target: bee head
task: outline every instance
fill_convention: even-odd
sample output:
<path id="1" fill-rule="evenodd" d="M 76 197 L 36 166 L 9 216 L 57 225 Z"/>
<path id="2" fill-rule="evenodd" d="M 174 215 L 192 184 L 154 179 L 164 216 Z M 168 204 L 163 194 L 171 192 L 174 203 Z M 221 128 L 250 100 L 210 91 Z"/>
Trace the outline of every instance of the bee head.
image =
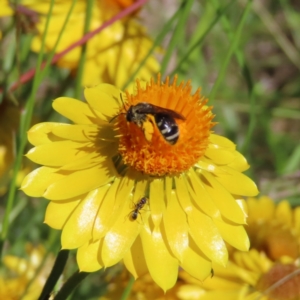
<path id="1" fill-rule="evenodd" d="M 134 108 L 133 106 L 130 106 L 126 114 L 126 119 L 128 122 L 132 122 L 134 118 L 135 113 Z"/>

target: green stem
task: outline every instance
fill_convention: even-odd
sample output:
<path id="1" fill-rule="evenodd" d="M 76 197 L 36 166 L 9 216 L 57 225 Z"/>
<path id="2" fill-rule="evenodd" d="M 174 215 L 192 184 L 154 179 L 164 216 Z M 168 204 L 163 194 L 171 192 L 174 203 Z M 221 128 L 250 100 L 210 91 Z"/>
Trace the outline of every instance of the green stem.
<path id="1" fill-rule="evenodd" d="M 241 148 L 241 152 L 243 153 L 250 152 L 250 145 L 255 128 L 257 124 L 256 104 L 256 99 L 255 90 L 253 87 L 252 90 L 250 92 L 250 110 L 249 117 L 250 115 L 250 120 L 244 143 L 243 144 Z"/>
<path id="2" fill-rule="evenodd" d="M 241 49 L 237 47 L 235 50 L 235 55 L 239 65 L 242 70 L 248 88 L 249 94 L 252 92 L 253 86 L 253 82 L 252 80 L 250 71 L 246 63 L 245 59 L 244 54 Z M 232 25 L 229 21 L 228 17 L 223 13 L 219 6 L 220 5 L 219 0 L 212 0 L 211 4 L 212 3 L 218 14 L 218 15 L 222 15 L 221 21 L 223 25 L 223 27 L 228 37 L 230 43 L 232 43 L 234 38 Z"/>
<path id="3" fill-rule="evenodd" d="M 153 43 L 153 45 L 139 65 L 138 67 L 132 74 L 129 78 L 125 85 L 123 87 L 124 90 L 134 79 L 140 70 L 144 65 L 150 56 L 154 51 L 155 48 L 162 43 L 162 42 L 164 38 L 170 31 L 171 27 L 173 24 L 174 20 L 178 18 L 180 11 L 181 7 L 180 7 L 169 20 L 168 20 L 163 28 L 159 34 L 156 38 Z"/>
<path id="4" fill-rule="evenodd" d="M 90 273 L 84 272 L 79 272 L 77 271 L 67 280 L 61 289 L 56 295 L 54 298 L 54 300 L 65 300 L 75 289 Z"/>
<path id="5" fill-rule="evenodd" d="M 39 300 L 42 300 L 47 299 L 54 288 L 58 280 L 62 273 L 67 261 L 69 254 L 69 250 L 61 250 L 58 255 L 52 270 L 47 280 L 39 298 Z"/>
<path id="6" fill-rule="evenodd" d="M 20 141 L 18 150 L 15 162 L 13 171 L 13 175 L 10 186 L 9 190 L 8 199 L 3 221 L 3 225 L 0 238 L 0 256 L 2 255 L 2 251 L 5 240 L 8 234 L 9 228 L 9 216 L 13 207 L 15 197 L 16 189 L 16 180 L 19 169 L 20 169 L 26 144 L 27 144 L 27 132 L 30 126 L 34 107 L 34 102 L 35 96 L 40 85 L 47 72 L 53 58 L 55 54 L 56 48 L 61 38 L 62 34 L 71 14 L 77 0 L 72 0 L 72 5 L 66 17 L 66 19 L 58 37 L 54 47 L 47 58 L 46 64 L 44 70 L 41 69 L 45 46 L 46 38 L 54 4 L 55 0 L 51 0 L 51 1 L 42 38 L 41 48 L 39 52 L 37 64 L 34 78 L 33 82 L 33 86 L 28 100 L 25 105 L 24 114 L 21 119 L 20 126 Z"/>
<path id="7" fill-rule="evenodd" d="M 81 82 L 82 80 L 84 68 L 86 57 L 87 43 L 84 43 L 81 47 L 81 53 L 79 63 L 79 65 L 76 76 L 75 93 L 74 97 L 77 98 L 81 98 L 82 86 Z M 84 25 L 83 36 L 88 32 L 89 32 L 90 25 L 92 18 L 92 12 L 94 0 L 88 0 L 86 4 L 85 24 Z"/>
<path id="8" fill-rule="evenodd" d="M 41 72 L 40 80 L 39 85 L 45 76 L 48 70 L 49 65 L 50 66 L 53 59 L 55 55 L 57 47 L 59 43 L 67 25 L 70 17 L 77 2 L 77 0 L 72 0 L 72 4 L 66 16 L 65 20 L 57 38 L 56 42 L 48 57 L 44 68 Z"/>
<path id="9" fill-rule="evenodd" d="M 232 0 L 223 10 L 218 13 L 218 14 L 205 31 L 201 36 L 201 37 L 196 40 L 189 48 L 186 53 L 180 60 L 176 67 L 172 73 L 172 75 L 173 75 L 178 72 L 179 72 L 182 66 L 190 56 L 195 50 L 200 48 L 205 38 L 211 30 L 218 22 L 219 20 L 227 10 L 232 4 L 235 0 Z"/>
<path id="10" fill-rule="evenodd" d="M 282 50 L 293 64 L 300 70 L 300 59 L 299 50 L 295 47 L 293 42 L 287 37 L 286 32 L 280 25 L 272 15 L 265 7 L 261 0 L 254 1 L 253 9 L 260 18 L 266 27 L 273 36 L 275 40 Z"/>
<path id="11" fill-rule="evenodd" d="M 93 31 L 89 32 L 85 35 L 79 40 L 73 43 L 62 51 L 54 55 L 53 59 L 50 63 L 54 64 L 55 63 L 68 53 L 77 47 L 82 45 L 106 28 L 115 22 L 121 19 L 130 14 L 146 3 L 149 0 L 137 0 L 131 5 L 117 14 L 107 21 L 106 21 Z M 9 91 L 12 91 L 18 88 L 20 84 L 22 84 L 30 80 L 36 73 L 36 68 L 31 70 L 30 70 L 21 76 L 18 81 L 14 83 L 10 86 Z M 3 91 L 0 87 L 0 98 Z M 44 67 L 44 64 L 41 65 Z M 73 1 L 72 6 L 73 6 Z"/>
<path id="12" fill-rule="evenodd" d="M 48 250 L 47 251 L 35 272 L 34 276 L 31 278 L 27 284 L 27 285 L 20 298 L 20 300 L 26 299 L 26 296 L 28 292 L 34 283 L 40 275 L 40 273 L 43 269 L 45 267 L 45 263 L 49 260 L 48 259 L 52 252 L 51 249 L 53 249 L 58 243 L 59 238 L 58 235 L 58 231 L 52 230 L 50 232 L 50 239 L 48 244 L 46 248 Z"/>
<path id="13" fill-rule="evenodd" d="M 230 47 L 228 51 L 227 52 L 225 59 L 222 65 L 216 81 L 212 89 L 209 97 L 208 98 L 210 99 L 210 103 L 212 103 L 215 97 L 217 91 L 223 79 L 230 60 L 237 47 L 241 34 L 244 25 L 252 4 L 252 1 L 248 1 L 243 13 L 239 24 L 236 31 Z"/>
<path id="14" fill-rule="evenodd" d="M 168 66 L 170 59 L 174 52 L 175 47 L 176 47 L 181 40 L 182 43 L 182 39 L 184 35 L 183 32 L 184 28 L 186 24 L 189 13 L 193 4 L 193 0 L 188 0 L 183 2 L 184 7 L 183 5 L 182 12 L 181 11 L 180 14 L 178 24 L 176 27 L 173 35 L 166 51 L 166 53 L 161 64 L 161 71 L 162 75 L 165 75 L 166 70 Z"/>
<path id="15" fill-rule="evenodd" d="M 16 189 L 16 184 L 17 174 L 20 168 L 22 162 L 24 150 L 27 143 L 27 135 L 26 133 L 29 128 L 33 112 L 34 104 L 34 97 L 37 91 L 40 82 L 39 78 L 41 71 L 41 67 L 45 45 L 45 41 L 48 29 L 49 24 L 51 17 L 54 4 L 54 0 L 51 0 L 49 11 L 46 22 L 44 36 L 43 34 L 41 49 L 38 56 L 36 76 L 34 78 L 33 85 L 29 99 L 25 106 L 24 112 L 24 116 L 20 123 L 20 143 L 14 166 L 13 171 L 13 175 L 10 186 L 9 190 L 8 199 L 4 216 L 2 230 L 0 238 L 0 257 L 2 253 L 4 242 L 7 237 L 9 229 L 9 217 L 14 204 Z"/>
<path id="16" fill-rule="evenodd" d="M 234 51 L 236 58 L 241 69 L 246 82 L 249 94 L 250 106 L 250 120 L 247 133 L 243 144 L 241 148 L 241 152 L 244 153 L 247 151 L 249 152 L 249 145 L 251 141 L 255 129 L 256 123 L 256 98 L 254 86 L 251 75 L 250 71 L 246 63 L 245 58 L 242 52 L 237 46 Z M 228 36 L 230 43 L 234 43 L 234 35 L 232 34 L 233 30 L 232 27 L 225 14 L 222 17 L 221 21 L 226 32 Z M 220 15 L 221 11 L 218 6 L 219 4 L 218 0 L 213 0 L 212 2 L 215 8 Z"/>
<path id="17" fill-rule="evenodd" d="M 134 284 L 135 280 L 133 276 L 131 276 L 129 281 L 122 295 L 120 300 L 127 300 L 131 292 L 133 284 Z"/>

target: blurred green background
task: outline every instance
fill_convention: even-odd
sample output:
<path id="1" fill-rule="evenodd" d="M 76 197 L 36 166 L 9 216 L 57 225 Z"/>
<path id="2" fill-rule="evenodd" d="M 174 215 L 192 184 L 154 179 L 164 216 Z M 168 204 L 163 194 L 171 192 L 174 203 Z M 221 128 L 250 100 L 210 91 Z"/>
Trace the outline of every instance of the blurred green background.
<path id="1" fill-rule="evenodd" d="M 300 21 L 300 2 L 295 0 L 237 1 L 218 0 L 204 1 L 180 1 L 152 0 L 142 7 L 140 11 L 132 17 L 145 27 L 153 42 L 153 46 L 148 52 L 156 57 L 160 63 L 162 76 L 178 74 L 180 80 L 191 79 L 194 90 L 202 86 L 202 93 L 214 107 L 216 125 L 214 130 L 230 139 L 237 144 L 237 148 L 247 159 L 251 167 L 247 173 L 258 185 L 262 195 L 268 195 L 276 201 L 287 199 L 293 206 L 300 205 Z M 66 121 L 51 108 L 52 100 L 60 96 L 82 97 L 82 87 L 80 79 L 80 73 L 61 68 L 54 64 L 47 67 L 45 72 L 37 72 L 35 81 L 31 79 L 19 84 L 16 89 L 11 89 L 12 85 L 31 69 L 37 70 L 38 54 L 31 51 L 31 42 L 37 31 L 35 27 L 36 20 L 22 8 L 23 3 L 19 0 L 17 12 L 11 16 L 0 16 L 0 28 L 2 35 L 0 50 L 0 110 L 4 111 L 4 104 L 16 106 L 21 114 L 19 130 L 15 131 L 13 149 L 15 158 L 19 157 L 19 166 L 34 167 L 21 158 L 31 146 L 26 143 L 26 127 L 42 121 Z M 2 236 L 2 255 L 7 253 L 24 256 L 25 243 L 43 244 L 48 251 L 56 253 L 60 250 L 59 233 L 43 224 L 45 210 L 48 203 L 45 199 L 28 198 L 22 191 L 17 190 L 17 169 L 11 165 L 9 170 L 1 180 L 3 192 L 0 198 L 0 213 Z M 99 278 L 119 272 L 119 266 L 106 271 L 91 274 L 75 293 L 72 299 L 96 299 L 99 294 L 105 291 L 105 280 L 101 288 Z M 71 254 L 66 272 L 66 279 L 77 269 L 74 253 Z M 49 52 L 40 54 L 40 60 L 46 61 L 50 56 Z M 4 128 L 8 121 L 1 116 L 0 125 Z M 128 75 L 128 84 L 135 75 L 134 72 Z M 6 1 L 0 1 L 0 11 L 4 6 Z M 92 9 L 96 1 L 89 1 Z M 32 109 L 32 117 L 26 113 Z M 84 64 L 84 60 L 77 64 Z"/>

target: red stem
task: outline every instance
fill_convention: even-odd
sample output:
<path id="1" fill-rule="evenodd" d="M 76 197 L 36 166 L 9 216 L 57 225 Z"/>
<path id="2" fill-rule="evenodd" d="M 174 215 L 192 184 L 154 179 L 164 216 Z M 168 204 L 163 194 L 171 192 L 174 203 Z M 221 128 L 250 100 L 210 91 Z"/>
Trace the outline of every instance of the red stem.
<path id="1" fill-rule="evenodd" d="M 53 64 L 66 54 L 75 48 L 84 44 L 85 43 L 95 35 L 97 34 L 115 22 L 121 19 L 130 14 L 146 3 L 149 0 L 138 0 L 130 6 L 120 12 L 109 20 L 103 23 L 101 26 L 85 35 L 79 40 L 68 47 L 64 50 L 56 54 L 53 58 L 51 62 L 51 64 Z M 18 81 L 12 84 L 8 91 L 12 91 L 19 87 L 22 83 L 25 83 L 34 77 L 36 70 L 37 69 L 31 69 L 20 77 Z M 41 69 L 45 68 L 46 62 L 44 61 L 41 66 Z M 4 91 L 0 89 L 0 94 Z"/>

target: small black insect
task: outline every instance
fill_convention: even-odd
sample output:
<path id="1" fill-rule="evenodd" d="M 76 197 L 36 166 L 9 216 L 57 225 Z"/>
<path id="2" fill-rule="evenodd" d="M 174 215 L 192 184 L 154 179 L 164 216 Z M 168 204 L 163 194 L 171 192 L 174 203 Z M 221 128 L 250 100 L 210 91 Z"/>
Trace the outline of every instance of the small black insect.
<path id="1" fill-rule="evenodd" d="M 135 209 L 131 212 L 130 217 L 132 220 L 136 220 L 140 211 L 144 206 L 147 203 L 148 199 L 147 197 L 144 197 L 140 199 L 135 205 Z"/>

